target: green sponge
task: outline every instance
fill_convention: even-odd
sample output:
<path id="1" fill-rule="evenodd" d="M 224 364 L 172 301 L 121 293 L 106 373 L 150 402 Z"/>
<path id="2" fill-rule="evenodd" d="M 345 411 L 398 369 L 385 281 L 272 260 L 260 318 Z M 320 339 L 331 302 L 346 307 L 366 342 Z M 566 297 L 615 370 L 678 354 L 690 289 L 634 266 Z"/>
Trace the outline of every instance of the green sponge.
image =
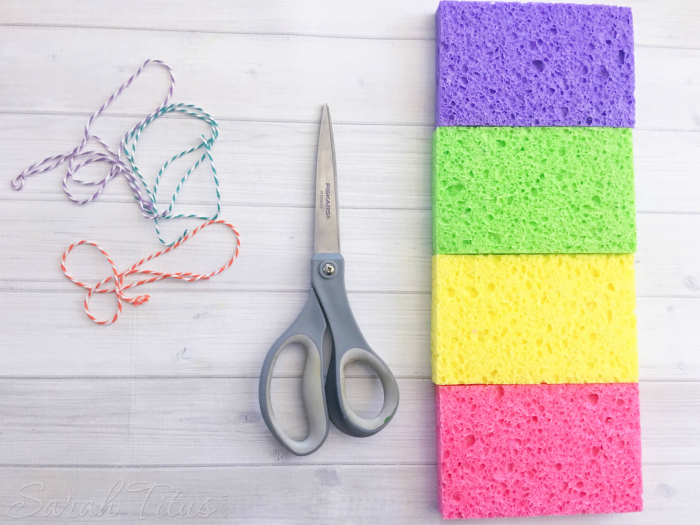
<path id="1" fill-rule="evenodd" d="M 433 248 L 435 254 L 616 253 L 633 253 L 636 247 L 635 204 L 631 129 L 624 128 L 542 127 L 440 127 L 434 132 L 433 175 Z"/>

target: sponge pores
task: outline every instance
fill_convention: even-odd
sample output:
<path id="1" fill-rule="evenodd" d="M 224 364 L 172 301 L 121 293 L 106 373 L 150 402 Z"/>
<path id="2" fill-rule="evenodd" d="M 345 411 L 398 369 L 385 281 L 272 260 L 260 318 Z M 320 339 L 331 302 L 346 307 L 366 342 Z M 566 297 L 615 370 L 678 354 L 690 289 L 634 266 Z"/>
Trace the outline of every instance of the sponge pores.
<path id="1" fill-rule="evenodd" d="M 441 1 L 436 14 L 437 68 L 436 126 L 565 126 L 634 127 L 635 91 L 632 10 L 627 7 L 538 3 Z"/>
<path id="2" fill-rule="evenodd" d="M 622 128 L 560 128 L 446 127 L 435 129 L 433 149 L 433 252 L 446 254 L 507 253 L 634 253 L 636 246 L 635 194 L 631 130 Z"/>
<path id="3" fill-rule="evenodd" d="M 432 312 L 432 381 L 437 384 L 511 384 L 638 382 L 638 365 L 633 256 L 629 255 L 437 255 L 433 257 Z"/>
<path id="4" fill-rule="evenodd" d="M 640 511 L 642 507 L 641 453 L 638 385 L 633 383 L 616 384 L 504 385 L 436 386 L 439 505 L 444 518 L 470 518 Z"/>

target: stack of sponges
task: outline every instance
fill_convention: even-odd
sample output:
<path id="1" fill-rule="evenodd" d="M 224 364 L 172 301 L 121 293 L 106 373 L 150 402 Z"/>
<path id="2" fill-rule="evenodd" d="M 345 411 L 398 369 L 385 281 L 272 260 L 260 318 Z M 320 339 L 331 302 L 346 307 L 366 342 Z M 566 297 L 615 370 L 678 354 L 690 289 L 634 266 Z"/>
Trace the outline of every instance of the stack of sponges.
<path id="1" fill-rule="evenodd" d="M 635 208 L 631 128 L 634 122 L 634 63 L 631 9 L 605 6 L 442 1 L 437 12 L 437 96 L 433 162 L 433 250 L 432 361 L 436 395 L 440 509 L 445 518 L 513 516 L 638 511 L 642 508 L 638 375 L 633 256 L 636 246 Z"/>

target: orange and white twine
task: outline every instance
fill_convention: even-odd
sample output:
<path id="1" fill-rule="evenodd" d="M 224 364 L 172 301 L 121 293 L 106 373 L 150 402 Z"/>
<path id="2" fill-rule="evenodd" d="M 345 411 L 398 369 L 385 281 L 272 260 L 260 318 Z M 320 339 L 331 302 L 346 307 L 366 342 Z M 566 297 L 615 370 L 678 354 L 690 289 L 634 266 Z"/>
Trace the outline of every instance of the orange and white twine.
<path id="1" fill-rule="evenodd" d="M 113 261 L 107 252 L 94 242 L 83 240 L 69 246 L 62 256 L 61 268 L 67 278 L 76 284 L 88 290 L 84 303 L 85 312 L 90 319 L 99 325 L 108 325 L 114 323 L 122 312 L 122 301 L 138 306 L 147 302 L 151 298 L 148 294 L 132 297 L 125 296 L 124 291 L 135 287 L 169 278 L 190 282 L 210 279 L 228 269 L 233 263 L 239 254 L 240 248 L 240 235 L 233 225 L 223 220 L 209 220 L 196 228 L 172 245 L 137 262 L 126 271 L 119 273 Z M 235 252 L 227 263 L 215 271 L 205 274 L 197 274 L 189 272 L 167 273 L 143 269 L 138 269 L 141 265 L 173 250 L 203 229 L 213 224 L 223 224 L 232 230 L 236 238 Z M 103 254 L 112 267 L 113 275 L 92 286 L 82 283 L 70 275 L 66 268 L 66 258 L 73 249 L 84 244 L 94 246 Z M 114 293 L 117 298 L 118 307 L 114 316 L 108 320 L 98 320 L 91 312 L 89 308 L 89 301 L 93 293 Z M 129 276 L 138 274 L 151 276 L 141 281 L 125 284 L 125 279 Z M 112 280 L 115 287 L 102 289 L 102 287 Z"/>

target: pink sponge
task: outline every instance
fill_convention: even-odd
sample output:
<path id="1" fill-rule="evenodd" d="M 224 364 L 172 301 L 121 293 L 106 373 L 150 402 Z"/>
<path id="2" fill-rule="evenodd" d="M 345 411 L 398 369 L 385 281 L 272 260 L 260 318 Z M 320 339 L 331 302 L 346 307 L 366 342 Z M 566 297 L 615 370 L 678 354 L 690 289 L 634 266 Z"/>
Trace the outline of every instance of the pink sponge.
<path id="1" fill-rule="evenodd" d="M 638 385 L 634 383 L 607 384 L 557 384 L 492 386 L 478 385 L 436 386 L 439 500 L 443 518 L 471 518 L 641 511 L 642 504 L 641 456 Z"/>

